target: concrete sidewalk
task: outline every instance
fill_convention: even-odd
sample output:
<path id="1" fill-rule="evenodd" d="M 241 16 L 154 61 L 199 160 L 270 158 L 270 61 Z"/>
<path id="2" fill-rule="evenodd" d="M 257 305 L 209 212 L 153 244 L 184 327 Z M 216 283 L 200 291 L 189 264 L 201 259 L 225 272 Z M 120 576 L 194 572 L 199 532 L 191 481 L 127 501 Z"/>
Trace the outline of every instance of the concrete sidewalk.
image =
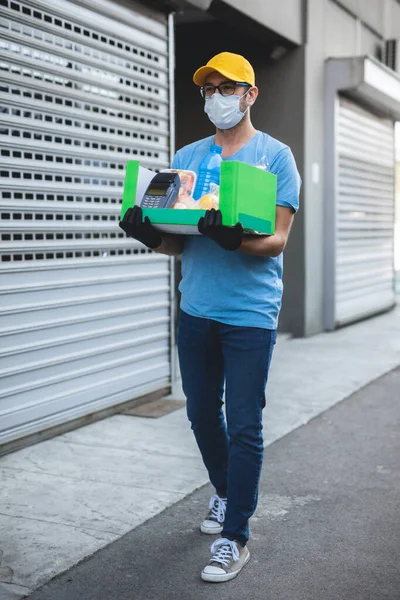
<path id="1" fill-rule="evenodd" d="M 209 558 L 209 547 L 215 536 L 203 536 L 198 526 L 212 490 L 207 486 L 128 534 L 33 594 L 29 600 L 154 600 L 158 599 L 219 600 L 360 600 L 400 600 L 400 435 L 400 369 L 390 373 L 272 445 L 266 450 L 259 505 L 251 523 L 252 536 L 249 545 L 252 558 L 238 578 L 230 582 L 218 585 L 204 583 L 200 578 L 200 571 Z"/>
<path id="2" fill-rule="evenodd" d="M 183 408 L 164 417 L 152 419 L 118 415 L 0 458 L 0 475 L 2 482 L 0 493 L 0 582 L 0 599 L 22 598 L 37 587 L 180 500 L 208 481 Z M 264 415 L 266 445 L 270 444 L 367 384 L 400 364 L 400 310 L 392 312 L 330 334 L 323 334 L 307 339 L 279 339 L 275 350 L 268 389 L 267 408 Z"/>

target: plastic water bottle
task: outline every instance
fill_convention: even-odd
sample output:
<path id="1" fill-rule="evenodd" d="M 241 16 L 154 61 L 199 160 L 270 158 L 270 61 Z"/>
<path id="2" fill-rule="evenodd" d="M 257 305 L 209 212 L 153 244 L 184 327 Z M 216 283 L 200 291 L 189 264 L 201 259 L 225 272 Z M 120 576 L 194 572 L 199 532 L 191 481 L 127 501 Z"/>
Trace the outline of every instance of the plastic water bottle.
<path id="1" fill-rule="evenodd" d="M 198 200 L 203 196 L 209 193 L 211 184 L 214 183 L 219 185 L 220 179 L 220 167 L 222 160 L 222 147 L 212 144 L 210 150 L 202 160 L 199 166 L 197 182 L 193 196 L 194 200 Z"/>

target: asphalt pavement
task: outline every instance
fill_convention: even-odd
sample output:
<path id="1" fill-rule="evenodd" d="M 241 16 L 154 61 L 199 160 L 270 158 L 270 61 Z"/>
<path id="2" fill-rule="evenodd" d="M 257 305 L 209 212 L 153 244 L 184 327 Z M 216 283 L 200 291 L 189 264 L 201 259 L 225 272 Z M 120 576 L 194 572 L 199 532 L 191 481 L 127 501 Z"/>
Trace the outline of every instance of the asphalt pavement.
<path id="1" fill-rule="evenodd" d="M 32 600 L 231 600 L 400 600 L 400 369 L 396 369 L 372 383 L 266 448 L 258 509 L 251 522 L 250 561 L 238 578 L 223 584 L 208 584 L 200 580 L 200 571 L 209 558 L 209 546 L 215 537 L 202 535 L 197 528 L 206 510 L 212 489 L 207 485 L 138 527 L 48 583 L 28 597 Z"/>

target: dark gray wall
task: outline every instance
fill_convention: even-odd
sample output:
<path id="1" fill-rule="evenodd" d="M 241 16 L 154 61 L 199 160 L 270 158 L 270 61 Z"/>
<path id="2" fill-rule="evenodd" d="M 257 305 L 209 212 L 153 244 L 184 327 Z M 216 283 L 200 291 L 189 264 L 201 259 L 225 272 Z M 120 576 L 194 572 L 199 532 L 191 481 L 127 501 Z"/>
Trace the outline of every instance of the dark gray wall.
<path id="1" fill-rule="evenodd" d="M 293 151 L 300 174 L 303 179 L 304 165 L 304 49 L 300 48 L 290 52 L 277 63 L 264 65 L 260 61 L 255 63 L 257 78 L 257 84 L 260 90 L 260 95 L 252 112 L 252 118 L 255 126 L 289 145 Z M 303 191 L 300 198 L 301 208 L 295 218 L 289 241 L 284 257 L 284 291 L 282 311 L 280 318 L 279 329 L 297 336 L 303 335 L 305 306 L 304 285 L 305 262 L 304 251 L 304 219 L 303 200 L 304 196 Z"/>
<path id="2" fill-rule="evenodd" d="M 273 0 L 253 0 L 249 1 L 239 0 L 223 0 L 226 4 L 240 11 L 265 26 L 272 29 L 281 35 L 297 44 L 303 43 L 303 0 Z"/>

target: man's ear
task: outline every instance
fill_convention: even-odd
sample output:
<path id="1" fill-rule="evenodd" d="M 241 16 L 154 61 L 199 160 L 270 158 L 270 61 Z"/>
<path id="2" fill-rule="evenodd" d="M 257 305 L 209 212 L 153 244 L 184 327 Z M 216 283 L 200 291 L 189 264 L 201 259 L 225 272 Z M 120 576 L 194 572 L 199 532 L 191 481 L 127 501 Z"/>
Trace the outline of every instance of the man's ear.
<path id="1" fill-rule="evenodd" d="M 255 102 L 258 96 L 259 91 L 257 87 L 255 86 L 249 90 L 248 95 L 249 102 L 249 106 L 252 106 Z"/>

